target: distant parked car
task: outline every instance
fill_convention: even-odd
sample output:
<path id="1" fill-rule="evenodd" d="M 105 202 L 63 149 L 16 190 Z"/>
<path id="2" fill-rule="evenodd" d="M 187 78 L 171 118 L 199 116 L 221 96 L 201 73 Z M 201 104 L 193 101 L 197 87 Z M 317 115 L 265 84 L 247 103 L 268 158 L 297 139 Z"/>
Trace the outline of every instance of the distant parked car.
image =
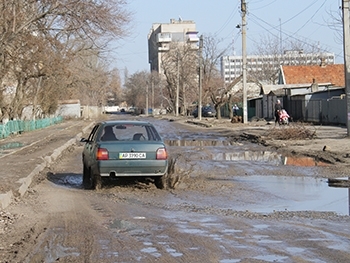
<path id="1" fill-rule="evenodd" d="M 213 107 L 209 106 L 203 106 L 202 109 L 202 117 L 215 117 L 216 115 L 216 111 Z M 198 108 L 196 108 L 192 113 L 192 114 L 196 119 L 198 116 Z"/>
<path id="2" fill-rule="evenodd" d="M 105 106 L 103 110 L 103 113 L 107 114 L 111 114 L 119 112 L 120 109 L 119 106 Z"/>
<path id="3" fill-rule="evenodd" d="M 149 177 L 153 179 L 157 188 L 164 188 L 166 185 L 165 179 L 168 167 L 168 156 L 165 144 L 154 126 L 150 122 L 132 121 L 104 121 L 95 125 L 87 139 L 83 138 L 80 141 L 85 143 L 82 155 L 83 169 L 83 185 L 85 189 L 100 189 L 104 183 L 111 179 L 121 177 Z"/>

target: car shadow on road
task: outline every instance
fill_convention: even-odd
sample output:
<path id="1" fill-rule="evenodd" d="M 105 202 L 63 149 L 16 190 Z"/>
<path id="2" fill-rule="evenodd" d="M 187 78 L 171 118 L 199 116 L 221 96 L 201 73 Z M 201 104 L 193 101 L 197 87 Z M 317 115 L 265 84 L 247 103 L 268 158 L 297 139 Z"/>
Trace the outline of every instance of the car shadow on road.
<path id="1" fill-rule="evenodd" d="M 153 180 L 149 178 L 143 177 L 127 177 L 123 178 L 116 178 L 112 180 L 103 180 L 103 188 L 111 188 L 115 187 L 130 188 L 147 189 L 152 187 L 155 188 Z M 51 182 L 57 185 L 70 188 L 79 189 L 84 189 L 82 182 L 82 174 L 78 173 L 54 173 L 48 172 L 46 178 Z"/>

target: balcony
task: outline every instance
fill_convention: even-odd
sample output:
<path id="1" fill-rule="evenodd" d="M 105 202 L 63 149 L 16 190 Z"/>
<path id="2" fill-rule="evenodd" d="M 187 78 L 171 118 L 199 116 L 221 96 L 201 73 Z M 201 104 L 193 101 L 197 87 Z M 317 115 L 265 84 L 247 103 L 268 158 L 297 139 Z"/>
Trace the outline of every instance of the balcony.
<path id="1" fill-rule="evenodd" d="M 157 36 L 157 43 L 162 43 L 171 42 L 172 38 L 171 33 L 158 33 Z"/>
<path id="2" fill-rule="evenodd" d="M 199 42 L 199 38 L 197 34 L 199 33 L 197 32 L 187 32 L 186 35 L 187 41 L 190 42 Z"/>
<path id="3" fill-rule="evenodd" d="M 191 45 L 189 45 L 191 50 L 199 50 L 199 46 L 195 43 L 190 42 L 189 44 Z"/>
<path id="4" fill-rule="evenodd" d="M 158 52 L 170 51 L 169 50 L 169 46 L 162 46 L 158 47 Z"/>

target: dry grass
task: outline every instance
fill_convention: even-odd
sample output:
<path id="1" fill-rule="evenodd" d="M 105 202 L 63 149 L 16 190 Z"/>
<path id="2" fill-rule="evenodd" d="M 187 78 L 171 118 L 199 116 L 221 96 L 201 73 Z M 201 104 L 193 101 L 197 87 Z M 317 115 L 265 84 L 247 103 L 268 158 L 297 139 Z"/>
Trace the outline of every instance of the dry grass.
<path id="1" fill-rule="evenodd" d="M 301 124 L 292 124 L 294 125 L 282 126 L 278 126 L 274 127 L 268 131 L 267 137 L 272 139 L 281 140 L 297 140 L 312 139 L 316 137 L 316 130 L 312 130 L 308 129 L 304 126 Z"/>

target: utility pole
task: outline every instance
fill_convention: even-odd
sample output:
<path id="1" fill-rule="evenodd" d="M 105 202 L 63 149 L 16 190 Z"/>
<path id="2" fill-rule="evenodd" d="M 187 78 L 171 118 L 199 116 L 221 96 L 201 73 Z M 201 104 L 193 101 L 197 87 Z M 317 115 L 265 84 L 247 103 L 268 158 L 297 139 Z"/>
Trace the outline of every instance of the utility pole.
<path id="1" fill-rule="evenodd" d="M 199 53 L 198 57 L 199 61 L 199 91 L 198 108 L 198 119 L 201 120 L 202 116 L 202 77 L 203 79 L 202 72 L 203 74 L 202 67 L 202 59 L 203 41 L 203 35 L 200 36 L 199 49 Z"/>
<path id="2" fill-rule="evenodd" d="M 149 87 L 149 83 L 147 83 L 146 88 L 146 112 L 145 113 L 147 117 L 148 115 L 148 107 L 149 109 L 148 102 L 148 95 L 149 91 L 148 93 Z"/>
<path id="3" fill-rule="evenodd" d="M 154 115 L 154 83 L 153 76 L 152 74 L 152 78 L 151 81 L 152 79 L 151 86 L 151 97 L 152 95 L 151 101 L 152 115 Z"/>
<path id="4" fill-rule="evenodd" d="M 344 57 L 345 79 L 346 98 L 347 120 L 347 135 L 350 136 L 350 62 L 349 58 L 350 54 L 350 39 L 349 41 L 350 30 L 349 25 L 350 27 L 349 18 L 349 0 L 343 0 L 342 4 L 343 20 L 343 39 Z"/>
<path id="5" fill-rule="evenodd" d="M 177 51 L 177 76 L 176 93 L 176 104 L 175 102 L 176 106 L 175 112 L 176 118 L 179 114 L 179 51 Z"/>
<path id="6" fill-rule="evenodd" d="M 242 74 L 243 80 L 242 90 L 243 92 L 243 123 L 247 123 L 248 119 L 247 116 L 247 85 L 247 76 L 246 78 L 247 72 L 247 67 L 246 48 L 246 4 L 245 0 L 241 0 L 242 23 L 242 64 L 243 76 Z"/>

